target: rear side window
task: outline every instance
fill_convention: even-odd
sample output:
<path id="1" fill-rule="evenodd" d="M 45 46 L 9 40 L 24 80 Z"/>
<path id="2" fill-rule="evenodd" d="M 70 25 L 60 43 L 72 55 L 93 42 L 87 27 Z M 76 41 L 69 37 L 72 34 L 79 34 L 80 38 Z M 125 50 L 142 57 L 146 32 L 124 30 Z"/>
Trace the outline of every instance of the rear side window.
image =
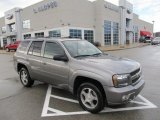
<path id="1" fill-rule="evenodd" d="M 32 43 L 29 49 L 28 54 L 31 55 L 37 56 L 41 56 L 41 50 L 43 42 L 44 41 L 36 41 L 32 42 Z"/>
<path id="2" fill-rule="evenodd" d="M 17 52 L 19 52 L 24 53 L 26 50 L 30 42 L 31 41 L 22 41 L 19 46 L 17 50 Z"/>

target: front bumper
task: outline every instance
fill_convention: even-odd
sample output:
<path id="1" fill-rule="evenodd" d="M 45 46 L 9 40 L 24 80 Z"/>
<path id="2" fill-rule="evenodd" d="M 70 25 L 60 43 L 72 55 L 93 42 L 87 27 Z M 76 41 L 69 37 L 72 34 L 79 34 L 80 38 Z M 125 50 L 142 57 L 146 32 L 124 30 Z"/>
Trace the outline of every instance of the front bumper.
<path id="1" fill-rule="evenodd" d="M 108 105 L 116 105 L 128 103 L 129 101 L 134 99 L 141 91 L 143 88 L 145 84 L 145 81 L 144 80 L 140 80 L 140 82 L 133 86 L 134 85 L 126 86 L 128 87 L 119 88 L 104 86 L 104 88 L 106 95 Z"/>

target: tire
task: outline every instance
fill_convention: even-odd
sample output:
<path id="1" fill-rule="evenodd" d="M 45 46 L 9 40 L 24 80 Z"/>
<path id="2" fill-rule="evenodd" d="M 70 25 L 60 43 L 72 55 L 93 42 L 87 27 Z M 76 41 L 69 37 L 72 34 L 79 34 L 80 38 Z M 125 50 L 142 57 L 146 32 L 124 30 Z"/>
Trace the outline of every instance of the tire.
<path id="1" fill-rule="evenodd" d="M 5 49 L 7 50 L 5 51 L 10 52 L 10 49 L 8 48 Z"/>
<path id="2" fill-rule="evenodd" d="M 90 83 L 83 83 L 83 85 L 82 83 L 78 89 L 77 96 L 79 103 L 82 107 L 85 110 L 90 112 L 94 114 L 98 113 L 102 110 L 104 109 L 105 104 L 102 93 L 94 84 Z"/>
<path id="3" fill-rule="evenodd" d="M 23 69 L 22 67 L 19 73 L 20 79 L 20 80 L 23 86 L 26 87 L 30 87 L 34 84 L 34 80 L 31 79 L 29 73 L 27 69 L 23 67 Z"/>

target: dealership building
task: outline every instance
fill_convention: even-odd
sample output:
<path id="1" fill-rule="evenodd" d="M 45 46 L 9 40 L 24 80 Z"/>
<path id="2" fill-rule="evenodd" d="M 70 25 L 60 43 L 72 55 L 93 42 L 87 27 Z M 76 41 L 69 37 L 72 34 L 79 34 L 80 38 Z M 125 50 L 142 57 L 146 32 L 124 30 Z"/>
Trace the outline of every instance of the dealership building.
<path id="1" fill-rule="evenodd" d="M 133 5 L 125 0 L 119 0 L 119 7 L 111 3 L 107 2 L 103 0 L 97 0 L 93 2 L 86 0 L 43 0 L 43 1 L 22 9 L 17 7 L 7 11 L 4 13 L 4 17 L 0 18 L 0 46 L 2 47 L 7 44 L 12 43 L 15 41 L 24 40 L 31 37 L 37 37 L 35 38 L 46 37 L 66 37 L 79 38 L 87 40 L 90 42 L 100 42 L 102 46 L 119 45 L 131 44 L 137 42 L 141 36 L 151 37 L 153 32 L 153 24 L 144 21 L 140 19 L 138 15 L 133 13 Z"/>

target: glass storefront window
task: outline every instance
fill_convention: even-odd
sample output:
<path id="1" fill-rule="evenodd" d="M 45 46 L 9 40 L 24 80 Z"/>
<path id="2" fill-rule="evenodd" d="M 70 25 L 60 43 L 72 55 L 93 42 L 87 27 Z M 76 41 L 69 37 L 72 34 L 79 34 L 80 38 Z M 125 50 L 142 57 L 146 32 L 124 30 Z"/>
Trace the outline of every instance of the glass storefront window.
<path id="1" fill-rule="evenodd" d="M 114 45 L 118 45 L 119 43 L 119 23 L 113 22 L 113 43 Z"/>
<path id="2" fill-rule="evenodd" d="M 44 36 L 44 32 L 39 32 L 41 33 L 35 33 L 35 37 L 38 38 L 43 38 Z"/>
<path id="3" fill-rule="evenodd" d="M 92 43 L 94 42 L 94 34 L 93 30 L 84 30 L 84 39 Z"/>
<path id="4" fill-rule="evenodd" d="M 13 32 L 16 30 L 15 25 L 16 24 L 11 24 L 10 27 L 10 31 Z"/>
<path id="5" fill-rule="evenodd" d="M 104 41 L 105 45 L 111 45 L 111 21 L 109 21 L 105 20 L 104 23 Z"/>
<path id="6" fill-rule="evenodd" d="M 24 39 L 28 39 L 31 38 L 31 34 L 25 34 L 24 37 Z"/>
<path id="7" fill-rule="evenodd" d="M 70 37 L 73 38 L 80 38 L 81 40 L 82 36 L 82 31 L 77 29 L 71 29 L 69 30 L 70 34 Z"/>
<path id="8" fill-rule="evenodd" d="M 57 37 L 55 38 L 60 37 L 61 37 L 61 31 L 59 30 L 52 30 L 54 31 L 49 31 L 49 37 Z"/>
<path id="9" fill-rule="evenodd" d="M 5 26 L 1 28 L 2 32 L 2 34 L 6 33 L 6 27 Z"/>
<path id="10" fill-rule="evenodd" d="M 26 29 L 30 29 L 30 20 L 27 20 L 23 21 L 23 28 Z"/>

